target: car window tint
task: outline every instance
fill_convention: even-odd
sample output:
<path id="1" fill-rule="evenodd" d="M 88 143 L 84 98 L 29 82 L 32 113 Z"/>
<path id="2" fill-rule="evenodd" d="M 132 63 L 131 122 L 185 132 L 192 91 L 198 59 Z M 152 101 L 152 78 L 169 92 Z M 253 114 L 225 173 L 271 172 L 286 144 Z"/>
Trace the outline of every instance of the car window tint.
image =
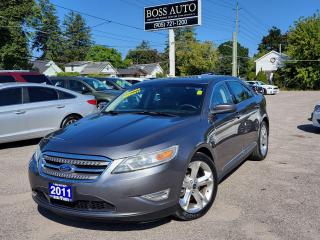
<path id="1" fill-rule="evenodd" d="M 6 89 L 0 90 L 0 106 L 7 106 L 11 105 L 22 104 L 22 89 L 20 88 L 8 88 L 10 89 Z"/>
<path id="2" fill-rule="evenodd" d="M 70 82 L 69 80 L 69 85 L 71 90 L 81 93 L 84 91 L 88 91 L 88 89 L 84 84 L 79 81 L 77 81 L 71 80 Z"/>
<path id="3" fill-rule="evenodd" d="M 232 102 L 232 100 L 226 87 L 222 84 L 216 87 L 215 88 L 213 92 L 211 103 L 213 106 L 225 104 L 231 104 Z"/>
<path id="4" fill-rule="evenodd" d="M 111 83 L 107 81 L 103 81 L 103 84 L 104 82 L 106 86 L 110 89 L 115 89 L 115 86 Z"/>
<path id="5" fill-rule="evenodd" d="M 28 87 L 29 101 L 31 103 L 38 102 L 49 101 L 58 100 L 58 95 L 56 91 L 56 90 L 48 88 L 40 87 Z"/>
<path id="6" fill-rule="evenodd" d="M 51 84 L 51 81 L 44 75 L 22 75 L 22 76 L 27 82 L 34 83 L 44 83 Z"/>
<path id="7" fill-rule="evenodd" d="M 0 75 L 0 83 L 4 83 L 15 82 L 15 80 L 12 76 L 4 75 Z"/>
<path id="8" fill-rule="evenodd" d="M 239 103 L 248 99 L 252 97 L 252 93 L 244 86 L 241 83 L 234 81 L 232 82 L 228 82 L 228 84 L 235 99 L 236 103 Z"/>
<path id="9" fill-rule="evenodd" d="M 53 79 L 55 80 L 51 80 L 54 86 L 65 88 L 66 86 L 66 81 L 61 79 Z"/>
<path id="10" fill-rule="evenodd" d="M 77 97 L 69 93 L 61 91 L 57 91 L 59 96 L 60 101 L 61 100 L 66 99 L 72 99 Z"/>

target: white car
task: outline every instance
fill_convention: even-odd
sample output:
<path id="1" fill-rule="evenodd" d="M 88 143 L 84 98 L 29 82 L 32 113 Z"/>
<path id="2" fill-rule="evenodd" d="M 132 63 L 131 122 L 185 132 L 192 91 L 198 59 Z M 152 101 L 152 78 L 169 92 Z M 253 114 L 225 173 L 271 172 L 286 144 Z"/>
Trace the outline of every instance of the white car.
<path id="1" fill-rule="evenodd" d="M 319 127 L 320 127 L 320 103 L 316 105 L 314 109 L 314 111 L 311 116 L 312 121 L 314 126 Z"/>
<path id="2" fill-rule="evenodd" d="M 71 91 L 53 86 L 29 83 L 6 83 L 0 85 L 0 143 L 4 143 L 43 137 L 54 131 L 67 126 L 87 115 L 97 112 L 96 101 L 93 96 L 84 95 Z"/>
<path id="3" fill-rule="evenodd" d="M 280 91 L 278 87 L 274 85 L 268 85 L 260 81 L 247 81 L 248 84 L 255 86 L 262 87 L 264 90 L 264 94 L 267 95 L 271 95 L 278 94 Z"/>

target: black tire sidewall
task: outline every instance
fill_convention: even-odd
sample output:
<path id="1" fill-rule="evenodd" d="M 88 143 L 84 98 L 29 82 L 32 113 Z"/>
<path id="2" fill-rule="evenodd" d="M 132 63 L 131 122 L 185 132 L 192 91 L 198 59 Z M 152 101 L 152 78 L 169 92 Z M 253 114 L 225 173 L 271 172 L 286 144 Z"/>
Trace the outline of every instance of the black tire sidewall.
<path id="1" fill-rule="evenodd" d="M 207 213 L 211 207 L 215 199 L 217 193 L 218 187 L 218 180 L 216 168 L 213 161 L 206 155 L 202 153 L 196 153 L 192 158 L 190 162 L 190 163 L 194 161 L 202 161 L 206 163 L 210 168 L 212 172 L 214 180 L 214 186 L 211 198 L 209 202 L 200 212 L 196 213 L 189 213 L 182 209 L 179 203 L 178 204 L 178 208 L 175 214 L 175 218 L 176 216 L 179 220 L 188 221 L 193 220 L 201 217 Z"/>
<path id="2" fill-rule="evenodd" d="M 62 128 L 66 127 L 68 122 L 75 119 L 77 122 L 80 118 L 81 120 L 81 117 L 73 115 L 71 116 L 66 117 L 61 125 Z"/>

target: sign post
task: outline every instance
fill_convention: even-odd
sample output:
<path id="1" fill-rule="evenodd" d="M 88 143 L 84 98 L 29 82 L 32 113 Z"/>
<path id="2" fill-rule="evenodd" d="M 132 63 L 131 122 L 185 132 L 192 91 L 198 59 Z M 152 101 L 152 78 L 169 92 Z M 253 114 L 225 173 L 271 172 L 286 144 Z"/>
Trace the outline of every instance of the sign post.
<path id="1" fill-rule="evenodd" d="M 145 25 L 145 31 L 151 31 L 169 29 L 169 62 L 170 76 L 173 77 L 175 76 L 175 36 L 174 29 L 176 28 L 192 26 L 201 25 L 201 0 L 192 0 L 188 1 L 163 5 L 148 7 L 146 7 L 144 11 Z"/>

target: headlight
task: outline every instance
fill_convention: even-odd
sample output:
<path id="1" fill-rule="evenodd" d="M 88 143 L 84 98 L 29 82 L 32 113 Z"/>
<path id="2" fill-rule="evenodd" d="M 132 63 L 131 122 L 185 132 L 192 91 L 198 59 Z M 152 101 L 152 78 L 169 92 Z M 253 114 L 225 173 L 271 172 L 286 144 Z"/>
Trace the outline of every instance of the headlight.
<path id="1" fill-rule="evenodd" d="M 316 112 L 320 112 L 320 105 L 316 105 L 314 111 Z"/>
<path id="2" fill-rule="evenodd" d="M 39 162 L 39 160 L 42 155 L 41 149 L 39 145 L 37 145 L 36 150 L 34 154 L 34 157 L 37 162 Z"/>
<path id="3" fill-rule="evenodd" d="M 174 146 L 169 148 L 149 154 L 143 154 L 132 157 L 127 158 L 122 161 L 115 169 L 115 170 L 112 172 L 117 174 L 120 173 L 130 172 L 148 168 L 160 165 L 169 161 L 175 158 L 177 154 L 178 150 L 178 146 Z"/>

